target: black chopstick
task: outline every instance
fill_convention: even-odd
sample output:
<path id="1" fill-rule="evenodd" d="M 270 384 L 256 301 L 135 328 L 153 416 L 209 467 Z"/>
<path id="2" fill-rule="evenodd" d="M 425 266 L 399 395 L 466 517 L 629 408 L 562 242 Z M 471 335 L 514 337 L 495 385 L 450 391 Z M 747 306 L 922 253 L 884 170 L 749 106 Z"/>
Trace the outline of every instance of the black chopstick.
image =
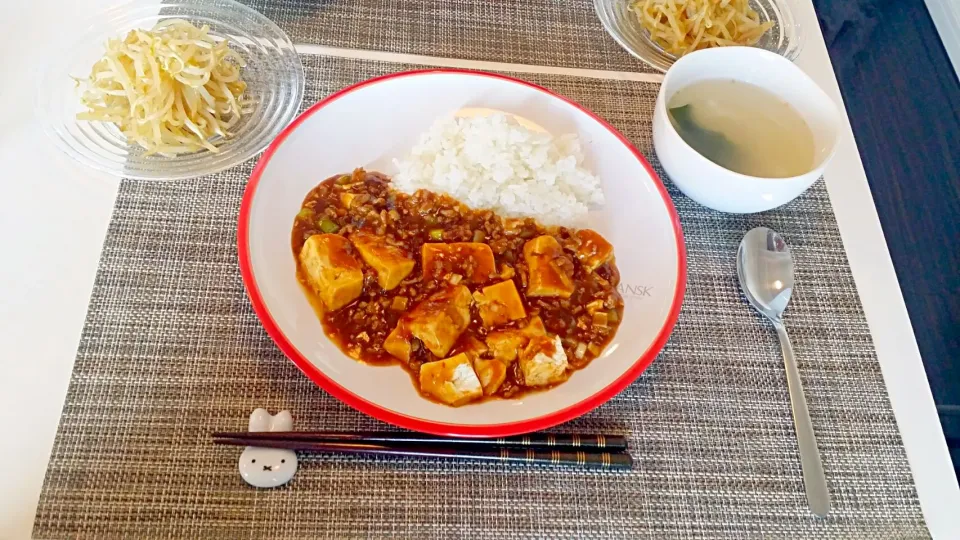
<path id="1" fill-rule="evenodd" d="M 337 443 L 331 442 L 313 442 L 304 440 L 274 439 L 262 437 L 247 437 L 215 437 L 214 442 L 218 444 L 275 448 L 314 452 L 444 458 L 467 459 L 507 463 L 545 464 L 577 466 L 602 469 L 628 469 L 632 467 L 632 459 L 629 454 L 591 451 L 516 449 L 503 448 L 497 449 L 463 449 L 423 446 L 377 444 L 348 442 Z M 266 432 L 256 432 L 243 435 L 262 435 Z"/>
<path id="2" fill-rule="evenodd" d="M 623 436 L 598 434 L 585 435 L 579 434 L 548 434 L 538 433 L 516 437 L 477 439 L 469 438 L 454 438 L 408 432 L 222 432 L 213 434 L 213 438 L 252 439 L 259 441 L 274 440 L 326 443 L 365 443 L 395 446 L 403 445 L 436 446 L 459 449 L 471 448 L 480 450 L 494 448 L 548 450 L 599 451 L 618 452 L 627 450 L 627 441 Z"/>

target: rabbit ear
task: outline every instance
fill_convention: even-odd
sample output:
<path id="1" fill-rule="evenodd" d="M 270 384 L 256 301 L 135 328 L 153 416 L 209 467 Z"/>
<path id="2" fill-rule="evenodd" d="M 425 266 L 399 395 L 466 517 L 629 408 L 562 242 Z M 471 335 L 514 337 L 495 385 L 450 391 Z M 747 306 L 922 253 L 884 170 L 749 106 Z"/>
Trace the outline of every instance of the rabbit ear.
<path id="1" fill-rule="evenodd" d="M 269 413 L 269 412 L 262 408 L 258 408 L 253 411 L 250 417 L 248 432 L 260 432 L 269 431 L 270 429 L 273 418 Z"/>
<path id="2" fill-rule="evenodd" d="M 280 431 L 291 431 L 293 428 L 293 422 L 291 413 L 285 410 L 280 412 L 272 418 L 270 425 L 269 431 L 277 432 Z"/>

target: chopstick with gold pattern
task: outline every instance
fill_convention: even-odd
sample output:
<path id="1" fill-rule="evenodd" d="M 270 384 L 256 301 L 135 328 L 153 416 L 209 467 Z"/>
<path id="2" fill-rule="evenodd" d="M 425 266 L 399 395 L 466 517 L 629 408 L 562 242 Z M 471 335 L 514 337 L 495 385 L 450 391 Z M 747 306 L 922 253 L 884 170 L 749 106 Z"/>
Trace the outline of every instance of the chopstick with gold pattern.
<path id="1" fill-rule="evenodd" d="M 504 448 L 492 448 L 484 449 L 402 444 L 397 445 L 350 442 L 315 442 L 304 440 L 248 437 L 218 437 L 213 440 L 217 444 L 278 448 L 309 452 L 379 455 L 464 459 L 508 463 L 519 463 L 584 467 L 602 469 L 628 469 L 632 467 L 632 457 L 626 453 L 604 452 L 593 450 L 556 450 Z M 260 432 L 246 435 L 264 435 Z"/>
<path id="2" fill-rule="evenodd" d="M 621 452 L 627 450 L 627 442 L 624 436 L 600 434 L 568 434 L 536 433 L 520 436 L 500 438 L 465 438 L 447 437 L 409 432 L 384 432 L 229 432 L 213 433 L 214 438 L 254 438 L 260 440 L 281 440 L 314 442 L 361 443 L 399 445 L 403 444 L 485 449 L 492 448 L 591 451 Z"/>

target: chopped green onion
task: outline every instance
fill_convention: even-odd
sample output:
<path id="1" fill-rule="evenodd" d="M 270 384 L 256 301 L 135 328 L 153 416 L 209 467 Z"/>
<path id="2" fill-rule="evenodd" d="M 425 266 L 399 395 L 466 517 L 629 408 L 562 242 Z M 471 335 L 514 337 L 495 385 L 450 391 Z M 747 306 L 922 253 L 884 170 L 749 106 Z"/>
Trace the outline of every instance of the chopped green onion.
<path id="1" fill-rule="evenodd" d="M 341 185 L 344 184 L 351 183 L 349 182 L 353 179 L 351 175 L 342 175 L 337 179 L 336 183 Z"/>
<path id="2" fill-rule="evenodd" d="M 429 232 L 429 237 L 433 240 L 442 240 L 443 234 L 443 230 L 441 229 L 431 229 Z"/>
<path id="3" fill-rule="evenodd" d="M 618 312 L 614 309 L 610 309 L 607 313 L 609 321 L 613 322 L 617 322 L 619 319 Z"/>
<path id="4" fill-rule="evenodd" d="M 326 233 L 333 233 L 337 232 L 340 228 L 338 224 L 328 218 L 323 218 L 319 223 L 320 230 Z"/>
<path id="5" fill-rule="evenodd" d="M 297 217 L 303 219 L 309 219 L 313 217 L 315 213 L 313 209 L 307 208 L 303 208 L 298 212 Z"/>

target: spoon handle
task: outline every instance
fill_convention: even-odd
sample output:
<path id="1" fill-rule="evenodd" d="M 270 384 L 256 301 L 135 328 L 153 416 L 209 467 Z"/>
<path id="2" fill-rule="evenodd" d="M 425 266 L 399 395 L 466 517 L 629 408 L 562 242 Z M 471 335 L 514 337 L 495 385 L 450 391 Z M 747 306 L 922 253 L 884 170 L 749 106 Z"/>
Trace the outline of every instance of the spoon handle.
<path id="1" fill-rule="evenodd" d="M 787 380 L 799 450 L 804 483 L 808 503 L 813 513 L 821 518 L 828 514 L 831 503 L 823 467 L 811 421 L 800 376 L 791 344 L 784 325 L 775 321 L 774 323 L 780 342 L 784 359 Z"/>

